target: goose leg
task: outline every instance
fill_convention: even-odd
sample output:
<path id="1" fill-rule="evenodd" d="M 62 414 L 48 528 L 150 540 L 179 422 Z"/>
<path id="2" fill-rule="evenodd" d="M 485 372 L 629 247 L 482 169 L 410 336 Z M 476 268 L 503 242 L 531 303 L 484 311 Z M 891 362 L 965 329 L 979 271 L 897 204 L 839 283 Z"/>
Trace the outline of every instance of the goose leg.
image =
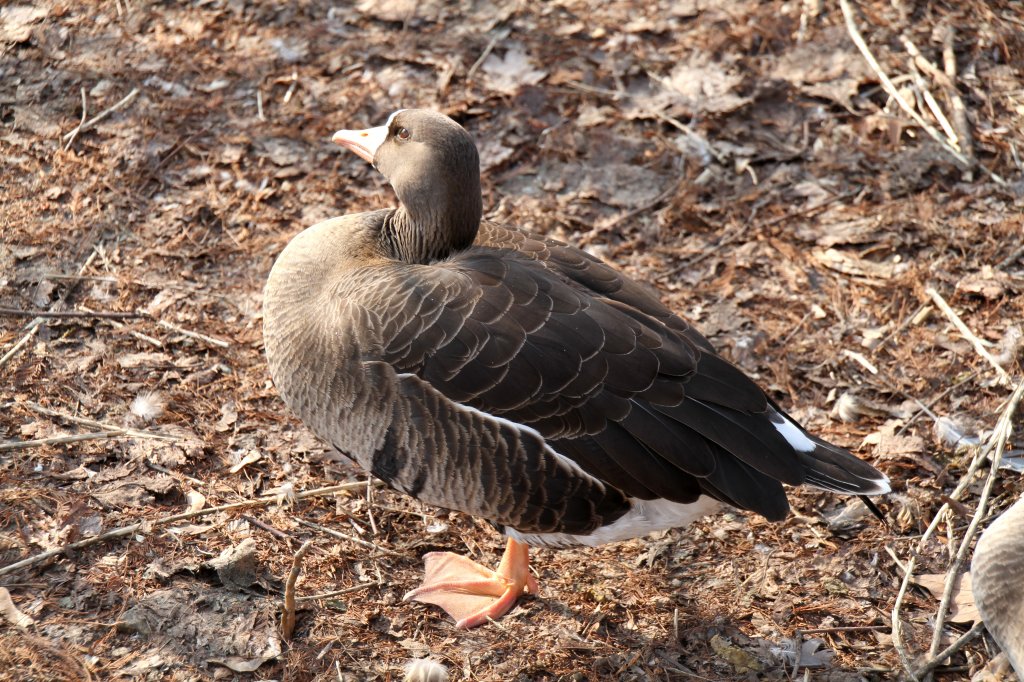
<path id="1" fill-rule="evenodd" d="M 422 585 L 404 596 L 405 601 L 414 600 L 439 606 L 456 620 L 456 627 L 467 629 L 481 625 L 490 620 L 499 618 L 512 608 L 519 596 L 525 593 L 538 594 L 538 584 L 530 572 L 528 546 L 509 538 L 503 557 L 496 571 L 487 568 L 463 556 L 448 552 L 432 552 L 425 555 L 425 576 Z"/>

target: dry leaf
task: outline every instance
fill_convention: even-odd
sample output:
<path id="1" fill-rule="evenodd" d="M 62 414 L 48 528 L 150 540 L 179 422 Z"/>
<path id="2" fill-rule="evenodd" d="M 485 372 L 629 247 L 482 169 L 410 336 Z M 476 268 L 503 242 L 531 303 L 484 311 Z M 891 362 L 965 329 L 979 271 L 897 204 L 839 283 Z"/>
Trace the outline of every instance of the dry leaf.
<path id="1" fill-rule="evenodd" d="M 1006 273 L 997 270 L 986 264 L 981 270 L 965 276 L 956 284 L 956 291 L 961 294 L 977 295 L 989 300 L 1001 298 L 1009 291 L 1013 291 L 1015 288 L 1011 279 Z"/>
<path id="2" fill-rule="evenodd" d="M 221 417 L 214 428 L 220 432 L 229 431 L 237 421 L 238 415 L 236 405 L 234 401 L 227 401 L 221 408 Z"/>
<path id="3" fill-rule="evenodd" d="M 255 463 L 261 459 L 261 455 L 255 451 L 249 451 L 235 464 L 229 469 L 230 473 L 234 474 L 241 470 L 251 463 Z"/>
<path id="4" fill-rule="evenodd" d="M 259 155 L 265 157 L 278 166 L 290 166 L 299 163 L 307 153 L 306 147 L 292 140 L 280 138 L 268 138 L 260 143 Z"/>
<path id="5" fill-rule="evenodd" d="M 478 146 L 480 160 L 481 170 L 487 171 L 498 166 L 511 157 L 515 150 L 504 145 L 496 138 L 485 138 Z"/>
<path id="6" fill-rule="evenodd" d="M 31 626 L 35 621 L 29 616 L 21 612 L 14 604 L 7 589 L 0 586 L 0 610 L 7 622 L 16 627 L 21 628 L 25 628 Z"/>
<path id="7" fill-rule="evenodd" d="M 801 239 L 812 240 L 819 246 L 826 248 L 841 245 L 853 245 L 870 244 L 884 242 L 887 237 L 885 225 L 877 215 L 853 219 L 837 221 L 829 221 L 823 225 L 810 221 L 797 227 L 797 233 Z"/>
<path id="8" fill-rule="evenodd" d="M 874 456 L 880 460 L 894 460 L 905 459 L 913 461 L 918 464 L 937 474 L 943 468 L 930 457 L 926 455 L 926 445 L 923 437 L 912 435 L 896 435 L 897 428 L 902 425 L 902 421 L 893 419 L 886 422 L 879 430 L 867 435 L 863 440 L 862 445 L 875 445 Z"/>
<path id="9" fill-rule="evenodd" d="M 816 250 L 812 252 L 813 258 L 826 267 L 843 274 L 878 279 L 888 280 L 905 271 L 908 266 L 904 263 L 879 263 L 859 258 L 853 255 L 841 252 L 831 248 L 824 251 Z"/>
<path id="10" fill-rule="evenodd" d="M 381 21 L 408 24 L 412 24 L 418 21 L 436 21 L 444 5 L 438 0 L 364 0 L 355 7 L 359 12 Z"/>
<path id="11" fill-rule="evenodd" d="M 48 15 L 48 9 L 30 6 L 13 6 L 0 9 L 0 42 L 21 43 L 31 38 L 32 25 L 40 21 Z"/>
<path id="12" fill-rule="evenodd" d="M 523 85 L 535 85 L 546 77 L 547 72 L 534 68 L 527 54 L 520 45 L 514 45 L 507 50 L 502 57 L 492 52 L 480 67 L 486 78 L 487 84 L 491 89 L 504 94 L 515 94 Z"/>
<path id="13" fill-rule="evenodd" d="M 832 27 L 826 30 L 816 39 L 799 45 L 783 54 L 771 72 L 771 77 L 788 82 L 809 95 L 829 99 L 847 108 L 852 97 L 856 96 L 861 85 L 874 79 L 862 57 L 845 37 L 843 27 Z"/>
<path id="14" fill-rule="evenodd" d="M 799 660 L 800 668 L 822 668 L 827 667 L 835 656 L 835 652 L 827 648 L 821 648 L 824 643 L 822 639 L 812 638 L 801 642 Z M 778 646 L 766 640 L 761 640 L 762 646 L 767 646 L 769 653 L 776 658 L 782 660 L 789 666 L 794 666 L 797 662 L 796 640 L 783 638 Z"/>
<path id="15" fill-rule="evenodd" d="M 186 493 L 187 507 L 187 512 L 196 512 L 204 508 L 206 501 L 206 497 L 198 491 L 191 490 Z"/>
<path id="16" fill-rule="evenodd" d="M 126 369 L 144 367 L 151 367 L 172 365 L 172 357 L 168 354 L 160 352 L 140 352 L 127 354 L 118 358 L 118 363 L 121 367 Z"/>
<path id="17" fill-rule="evenodd" d="M 717 634 L 710 639 L 710 644 L 717 656 L 731 665 L 737 673 L 754 672 L 761 672 L 765 666 L 749 651 L 733 645 L 726 639 Z"/>
<path id="18" fill-rule="evenodd" d="M 680 105 L 689 113 L 703 112 L 716 113 L 725 113 L 733 111 L 750 102 L 750 98 L 736 95 L 734 91 L 742 83 L 743 77 L 739 72 L 731 72 L 720 62 L 713 62 L 705 52 L 694 52 L 687 63 L 678 64 L 662 84 L 675 95 L 676 103 Z"/>
<path id="19" fill-rule="evenodd" d="M 256 582 L 258 569 L 255 539 L 247 538 L 239 544 L 229 547 L 222 551 L 219 556 L 207 562 L 217 573 L 222 584 L 226 587 L 233 589 L 239 589 L 249 587 Z"/>
<path id="20" fill-rule="evenodd" d="M 430 652 L 429 646 L 422 642 L 421 641 L 409 638 L 404 638 L 397 643 L 407 650 L 411 656 L 418 658 L 422 658 L 428 655 Z"/>
<path id="21" fill-rule="evenodd" d="M 963 624 L 980 621 L 981 617 L 974 600 L 972 588 L 971 573 L 965 573 L 960 576 L 958 584 L 953 590 L 948 621 Z M 913 578 L 914 582 L 925 589 L 937 600 L 941 600 L 945 588 L 946 574 L 923 574 Z"/>
<path id="22" fill-rule="evenodd" d="M 918 436 L 896 435 L 882 431 L 877 431 L 865 437 L 863 443 L 869 445 L 875 445 L 875 457 L 885 459 L 896 459 L 903 456 L 912 455 L 918 455 L 924 452 L 925 446 L 924 439 Z"/>

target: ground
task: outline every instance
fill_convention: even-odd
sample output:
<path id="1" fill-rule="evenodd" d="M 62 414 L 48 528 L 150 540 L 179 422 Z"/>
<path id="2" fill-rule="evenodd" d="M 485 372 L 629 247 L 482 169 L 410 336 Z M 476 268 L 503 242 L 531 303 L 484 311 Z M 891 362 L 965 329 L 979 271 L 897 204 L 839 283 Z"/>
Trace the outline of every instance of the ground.
<path id="1" fill-rule="evenodd" d="M 167 679 L 401 680 L 405 662 L 428 655 L 448 666 L 452 680 L 891 679 L 902 674 L 891 618 L 910 557 L 915 576 L 899 605 L 897 638 L 911 659 L 927 659 L 944 578 L 983 496 L 995 426 L 1021 373 L 1020 342 L 1024 305 L 1024 132 L 1024 17 L 1017 2 L 713 1 L 500 3 L 454 0 L 271 3 L 234 0 L 42 2 L 0 7 L 0 582 L 11 600 L 0 635 L 0 679 Z M 792 492 L 793 515 L 780 524 L 736 512 L 651 538 L 593 549 L 535 552 L 541 590 L 495 625 L 459 632 L 439 610 L 400 600 L 420 579 L 424 552 L 444 548 L 496 563 L 502 541 L 484 522 L 424 507 L 379 487 L 329 452 L 288 413 L 271 384 L 262 352 L 260 291 L 275 257 L 294 234 L 321 218 L 392 205 L 395 197 L 371 167 L 328 142 L 333 130 L 378 125 L 397 107 L 441 108 L 465 125 L 480 145 L 488 216 L 578 244 L 651 286 L 812 430 L 871 461 L 893 478 L 894 493 L 878 500 L 885 526 L 856 501 L 807 489 Z M 941 679 L 994 679 L 995 643 L 983 635 L 938 668 Z M 980 527 L 1021 492 L 1021 436 L 1013 428 Z M 282 592 L 299 546 L 308 541 L 299 569 L 294 633 L 281 635 Z M 938 643 L 946 646 L 971 626 L 971 595 L 964 589 Z M 905 107 L 883 85 L 879 70 L 888 74 Z M 856 47 L 849 18 L 877 67 Z M 301 494 L 349 482 L 347 491 Z"/>

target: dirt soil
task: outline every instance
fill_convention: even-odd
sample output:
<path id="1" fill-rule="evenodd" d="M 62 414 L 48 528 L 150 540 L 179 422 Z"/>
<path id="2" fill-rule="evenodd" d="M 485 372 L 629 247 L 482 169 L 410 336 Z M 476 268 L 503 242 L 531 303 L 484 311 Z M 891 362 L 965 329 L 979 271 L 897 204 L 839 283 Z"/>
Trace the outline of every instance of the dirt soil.
<path id="1" fill-rule="evenodd" d="M 906 564 L 916 555 L 915 576 L 899 607 L 900 640 L 910 658 L 927 657 L 945 574 L 974 514 L 990 467 L 979 455 L 1022 372 L 1020 347 L 1024 304 L 1024 14 L 1009 0 L 953 2 L 853 1 L 847 6 L 865 42 L 904 100 L 944 140 L 955 139 L 968 164 L 961 164 L 890 96 L 854 42 L 838 2 L 711 1 L 501 3 L 489 0 L 364 0 L 354 3 L 218 0 L 41 2 L 0 6 L 0 583 L 12 600 L 0 629 L 0 678 L 14 680 L 397 680 L 409 660 L 431 656 L 456 680 L 894 679 L 902 674 L 891 619 Z M 285 408 L 270 382 L 262 350 L 261 291 L 274 258 L 297 232 L 323 218 L 392 205 L 395 197 L 371 167 L 328 142 L 333 130 L 378 125 L 397 107 L 440 108 L 464 124 L 480 145 L 488 216 L 576 243 L 650 285 L 812 430 L 873 462 L 893 479 L 895 491 L 878 501 L 888 525 L 874 520 L 859 501 L 811 490 L 793 491 L 791 518 L 777 525 L 737 512 L 684 529 L 591 550 L 535 552 L 541 591 L 494 625 L 463 633 L 435 608 L 401 601 L 421 577 L 423 553 L 442 548 L 496 563 L 503 543 L 485 522 L 428 508 L 378 487 L 322 446 Z M 939 667 L 939 679 L 999 679 L 997 646 L 984 634 Z M 1023 491 L 1021 418 L 1017 417 L 981 526 Z M 298 609 L 290 640 L 279 630 L 284 586 L 299 547 L 309 541 L 297 583 Z M 951 643 L 975 621 L 969 589 L 959 592 L 939 643 Z M 975 345 L 953 325 L 945 301 L 978 339 Z M 301 494 L 348 482 L 344 492 Z"/>

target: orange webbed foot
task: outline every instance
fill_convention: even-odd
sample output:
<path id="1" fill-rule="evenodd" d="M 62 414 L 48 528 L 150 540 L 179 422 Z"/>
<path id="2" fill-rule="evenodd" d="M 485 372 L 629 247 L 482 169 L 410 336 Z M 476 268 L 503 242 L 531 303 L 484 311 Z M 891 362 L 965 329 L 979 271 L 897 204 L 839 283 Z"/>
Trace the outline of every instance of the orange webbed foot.
<path id="1" fill-rule="evenodd" d="M 522 593 L 538 594 L 538 585 L 529 570 L 528 546 L 510 538 L 498 569 L 491 570 L 466 557 L 449 552 L 433 552 L 425 555 L 425 577 L 421 586 L 405 595 L 404 600 L 414 600 L 439 606 L 456 620 L 456 627 L 468 629 L 499 618 L 509 611 Z"/>

